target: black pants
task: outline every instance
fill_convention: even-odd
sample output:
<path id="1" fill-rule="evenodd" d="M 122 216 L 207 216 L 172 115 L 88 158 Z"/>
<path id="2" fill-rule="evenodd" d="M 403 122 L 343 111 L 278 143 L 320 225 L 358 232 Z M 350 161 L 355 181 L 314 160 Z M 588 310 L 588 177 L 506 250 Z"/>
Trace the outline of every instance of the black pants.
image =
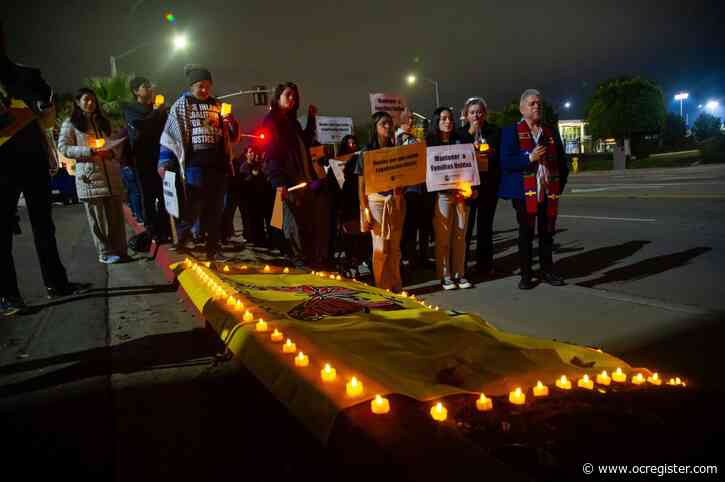
<path id="1" fill-rule="evenodd" d="M 187 183 L 185 187 L 186 198 L 182 205 L 181 220 L 177 227 L 177 234 L 180 241 L 187 240 L 191 237 L 194 224 L 199 223 L 200 232 L 206 233 L 206 255 L 212 255 L 219 251 L 222 228 L 222 216 L 224 209 L 224 200 L 227 188 L 228 178 L 226 171 L 213 169 L 205 169 L 200 179 L 193 184 Z"/>
<path id="2" fill-rule="evenodd" d="M 55 228 L 51 213 L 50 180 L 47 155 L 38 153 L 32 154 L 11 152 L 9 148 L 2 151 L 2 168 L 0 172 L 0 297 L 20 298 L 14 261 L 12 256 L 13 230 L 17 205 L 20 193 L 24 194 L 42 275 L 45 285 L 57 289 L 65 287 L 68 282 L 66 271 L 59 257 L 55 235 Z"/>
<path id="3" fill-rule="evenodd" d="M 155 169 L 145 168 L 138 168 L 137 171 L 139 184 L 141 189 L 141 193 L 144 223 L 145 227 L 155 239 L 165 239 L 171 235 L 169 216 L 165 208 L 163 193 L 163 189 L 162 180 L 158 173 Z"/>
<path id="4" fill-rule="evenodd" d="M 493 226 L 498 200 L 496 187 L 480 189 L 478 198 L 471 204 L 466 241 L 466 246 L 470 247 L 474 225 L 475 223 L 476 229 L 477 242 L 476 249 L 476 262 L 479 268 L 483 270 L 490 270 L 493 266 L 494 249 L 493 248 Z"/>
<path id="5" fill-rule="evenodd" d="M 516 213 L 519 226 L 519 253 L 522 276 L 531 276 L 532 272 L 532 257 L 534 232 L 534 228 L 530 223 L 530 218 L 526 211 L 525 200 L 521 199 L 513 199 L 512 203 Z M 553 227 L 549 225 L 546 215 L 547 202 L 545 201 L 538 205 L 538 211 L 536 217 L 536 226 L 538 230 L 539 240 L 539 259 L 541 270 L 545 272 L 550 271 L 553 265 L 552 253 L 554 232 Z"/>
<path id="6" fill-rule="evenodd" d="M 420 265 L 424 264 L 428 257 L 429 244 L 432 236 L 432 225 L 434 201 L 434 194 L 426 192 L 416 192 L 410 191 L 405 193 L 406 209 L 406 215 L 404 220 L 403 231 L 401 242 L 401 253 L 403 258 Z"/>
<path id="7" fill-rule="evenodd" d="M 242 221 L 244 221 L 243 196 L 242 186 L 237 184 L 232 185 L 231 182 L 225 197 L 224 204 L 224 209 L 222 215 L 222 239 L 227 239 L 231 237 L 235 234 L 234 227 L 234 217 L 238 209 L 242 217 Z"/>

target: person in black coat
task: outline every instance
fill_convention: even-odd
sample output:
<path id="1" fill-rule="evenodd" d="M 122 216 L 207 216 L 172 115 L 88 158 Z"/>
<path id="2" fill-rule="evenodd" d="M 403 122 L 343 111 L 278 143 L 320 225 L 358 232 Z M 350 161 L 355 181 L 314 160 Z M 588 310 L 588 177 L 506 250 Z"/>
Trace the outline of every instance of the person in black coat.
<path id="1" fill-rule="evenodd" d="M 288 240 L 294 263 L 298 265 L 304 264 L 323 267 L 327 265 L 328 247 L 330 233 L 329 216 L 322 214 L 330 211 L 329 198 L 323 187 L 325 175 L 321 167 L 310 160 L 309 148 L 314 142 L 316 107 L 309 105 L 307 128 L 303 131 L 297 119 L 297 113 L 300 103 L 299 90 L 294 83 L 288 82 L 277 86 L 271 104 L 271 111 L 265 118 L 261 126 L 269 134 L 270 140 L 266 145 L 267 175 L 273 187 L 281 190 L 284 211 L 283 222 L 284 237 Z M 304 182 L 307 186 L 290 193 L 287 189 Z"/>
<path id="2" fill-rule="evenodd" d="M 40 70 L 19 65 L 11 61 L 6 54 L 4 33 L 0 22 L 0 137 L 9 137 L 0 147 L 0 157 L 2 164 L 0 171 L 0 316 L 10 316 L 22 311 L 25 305 L 19 290 L 12 252 L 13 229 L 16 225 L 16 211 L 20 193 L 24 194 L 42 275 L 49 298 L 74 294 L 87 290 L 88 285 L 69 282 L 66 271 L 59 256 L 51 210 L 50 173 L 51 164 L 48 140 L 38 121 L 38 117 L 54 117 L 53 91 L 42 77 Z M 25 107 L 18 108 L 21 101 Z M 18 131 L 15 126 L 22 126 Z"/>
<path id="3" fill-rule="evenodd" d="M 478 197 L 469 201 L 471 210 L 470 210 L 466 240 L 467 247 L 469 247 L 475 222 L 477 235 L 476 252 L 476 270 L 479 275 L 490 276 L 494 274 L 493 259 L 493 226 L 495 213 L 498 201 L 498 191 L 500 180 L 500 130 L 486 121 L 487 107 L 485 100 L 480 97 L 472 97 L 465 102 L 461 114 L 464 124 L 458 131 L 462 143 L 473 143 L 479 160 L 479 168 L 486 168 L 479 171 L 481 184 L 477 187 Z"/>
<path id="4" fill-rule="evenodd" d="M 157 165 L 160 147 L 159 141 L 168 115 L 168 111 L 163 104 L 155 104 L 153 87 L 149 80 L 143 77 L 132 78 L 129 86 L 136 99 L 133 103 L 125 104 L 122 109 L 127 126 L 134 166 L 141 190 L 142 205 L 144 224 L 147 230 L 157 242 L 166 242 L 171 234 L 169 218 L 165 208 L 162 185 L 162 180 L 157 171 Z"/>

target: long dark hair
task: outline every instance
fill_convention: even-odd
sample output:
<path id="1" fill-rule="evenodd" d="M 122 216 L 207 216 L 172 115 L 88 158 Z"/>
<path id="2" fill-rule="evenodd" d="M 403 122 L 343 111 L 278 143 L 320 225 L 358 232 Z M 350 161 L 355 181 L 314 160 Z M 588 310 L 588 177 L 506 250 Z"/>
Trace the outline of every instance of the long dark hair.
<path id="1" fill-rule="evenodd" d="M 83 95 L 89 95 L 93 96 L 97 108 L 93 114 L 96 126 L 100 129 L 101 133 L 107 136 L 111 135 L 111 125 L 109 120 L 104 115 L 95 93 L 91 88 L 79 88 L 74 97 L 74 101 L 70 120 L 74 127 L 82 132 L 86 132 L 89 128 L 87 118 L 79 105 L 80 100 Z"/>
<path id="2" fill-rule="evenodd" d="M 279 99 L 286 88 L 293 89 L 297 97 L 295 108 L 288 112 L 286 115 L 292 119 L 296 119 L 298 110 L 301 103 L 301 100 L 298 86 L 292 82 L 286 82 L 277 85 L 275 89 L 274 94 L 270 102 L 271 110 L 274 113 L 281 113 L 281 109 L 279 105 Z"/>
<path id="3" fill-rule="evenodd" d="M 351 151 L 348 145 L 349 139 L 353 139 L 358 147 L 359 149 L 359 144 L 357 139 L 354 135 L 348 134 L 343 137 L 339 144 L 338 153 L 341 155 L 348 154 L 355 151 Z"/>
<path id="4" fill-rule="evenodd" d="M 449 107 L 438 107 L 434 112 L 429 130 L 426 137 L 426 143 L 429 145 L 435 145 L 440 142 L 440 120 L 442 112 L 449 112 L 454 127 L 450 134 L 450 141 L 454 141 L 457 137 L 456 133 L 453 109 Z"/>
<path id="5" fill-rule="evenodd" d="M 382 119 L 386 117 L 390 118 L 392 123 L 392 117 L 388 112 L 378 111 L 373 114 L 371 118 L 372 122 L 369 133 L 370 139 L 368 147 L 369 150 L 378 149 L 384 147 L 389 147 L 394 145 L 393 138 L 389 139 L 389 144 L 385 146 L 380 146 L 377 133 L 377 123 Z"/>

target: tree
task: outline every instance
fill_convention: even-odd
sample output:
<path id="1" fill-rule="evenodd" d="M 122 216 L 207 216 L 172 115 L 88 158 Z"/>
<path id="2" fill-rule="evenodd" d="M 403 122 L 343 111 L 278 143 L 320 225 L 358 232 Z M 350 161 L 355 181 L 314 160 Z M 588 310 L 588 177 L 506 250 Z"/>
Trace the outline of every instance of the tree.
<path id="1" fill-rule="evenodd" d="M 722 123 L 720 118 L 703 112 L 696 120 L 692 128 L 693 134 L 696 140 L 699 141 L 713 137 L 719 134 Z"/>
<path id="2" fill-rule="evenodd" d="M 667 113 L 663 133 L 663 142 L 665 146 L 672 147 L 678 147 L 682 145 L 686 139 L 687 127 L 684 119 L 680 115 L 672 113 Z"/>
<path id="3" fill-rule="evenodd" d="M 661 133 L 665 123 L 666 111 L 662 92 L 658 86 L 651 81 L 637 77 L 622 77 L 608 80 L 599 84 L 587 107 L 586 118 L 593 139 L 615 138 L 621 145 L 625 139 L 630 139 L 633 135 L 656 134 Z"/>
<path id="4" fill-rule="evenodd" d="M 87 79 L 86 85 L 95 92 L 100 105 L 104 112 L 108 117 L 114 127 L 119 127 L 123 125 L 124 121 L 122 111 L 122 104 L 134 101 L 134 97 L 129 87 L 129 82 L 133 75 L 131 74 L 119 73 L 112 77 L 98 77 Z"/>

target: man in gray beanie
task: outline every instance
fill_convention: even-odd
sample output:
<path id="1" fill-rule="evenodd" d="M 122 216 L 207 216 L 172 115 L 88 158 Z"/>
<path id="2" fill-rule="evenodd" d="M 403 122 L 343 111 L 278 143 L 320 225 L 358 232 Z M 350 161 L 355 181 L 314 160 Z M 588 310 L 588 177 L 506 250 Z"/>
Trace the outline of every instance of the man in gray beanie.
<path id="1" fill-rule="evenodd" d="M 166 169 L 176 170 L 182 179 L 185 194 L 178 230 L 178 250 L 187 249 L 191 236 L 191 228 L 198 219 L 201 231 L 207 234 L 206 251 L 208 260 L 220 262 L 229 260 L 220 252 L 222 215 L 231 163 L 230 144 L 239 142 L 240 132 L 237 121 L 230 114 L 222 116 L 222 104 L 212 96 L 212 76 L 208 69 L 200 65 L 185 65 L 184 72 L 190 87 L 172 106 L 161 139 L 161 146 L 158 168 L 162 179 Z"/>

